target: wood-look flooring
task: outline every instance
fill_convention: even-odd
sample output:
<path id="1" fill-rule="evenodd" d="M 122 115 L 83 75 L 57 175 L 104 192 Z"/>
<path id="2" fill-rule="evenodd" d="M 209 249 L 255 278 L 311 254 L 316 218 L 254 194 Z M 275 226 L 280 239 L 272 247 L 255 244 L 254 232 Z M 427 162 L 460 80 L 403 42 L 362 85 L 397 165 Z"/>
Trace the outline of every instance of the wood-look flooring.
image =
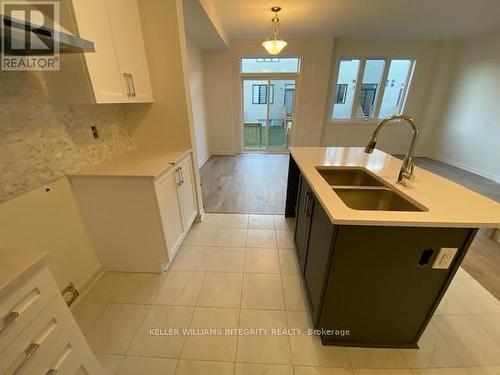
<path id="1" fill-rule="evenodd" d="M 285 154 L 240 154 L 233 156 L 212 156 L 200 170 L 205 211 L 212 213 L 245 213 L 284 214 L 289 155 Z M 496 297 L 500 300 L 500 245 L 489 237 L 490 231 L 481 230 L 476 236 L 462 265 L 464 269 L 468 272 Z M 500 202 L 500 185 L 495 182 L 461 169 L 427 158 L 419 157 L 414 160 L 416 165 L 465 186 L 470 189 Z"/>
<path id="2" fill-rule="evenodd" d="M 285 209 L 285 203 L 289 154 L 282 154 L 244 153 L 233 156 L 212 156 L 200 170 L 203 200 L 205 211 L 211 213 L 242 213 L 265 214 L 283 214 Z"/>

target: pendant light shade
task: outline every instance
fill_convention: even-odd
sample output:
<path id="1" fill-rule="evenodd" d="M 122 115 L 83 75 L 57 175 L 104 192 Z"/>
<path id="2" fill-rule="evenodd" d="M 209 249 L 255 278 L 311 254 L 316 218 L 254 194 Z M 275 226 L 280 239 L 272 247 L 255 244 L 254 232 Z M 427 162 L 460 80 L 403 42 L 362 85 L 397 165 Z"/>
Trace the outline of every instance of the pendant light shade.
<path id="1" fill-rule="evenodd" d="M 280 40 L 266 40 L 266 41 L 262 43 L 262 45 L 267 51 L 270 55 L 276 55 L 280 53 L 282 49 L 286 47 L 288 43 L 286 41 Z"/>
<path id="2" fill-rule="evenodd" d="M 268 35 L 266 39 L 261 45 L 266 49 L 269 54 L 274 55 L 278 54 L 287 46 L 287 42 L 279 38 L 279 32 L 280 34 L 279 26 L 279 22 L 280 22 L 279 18 L 278 13 L 281 9 L 280 7 L 273 7 L 270 11 L 274 12 L 274 16 L 271 20 Z"/>

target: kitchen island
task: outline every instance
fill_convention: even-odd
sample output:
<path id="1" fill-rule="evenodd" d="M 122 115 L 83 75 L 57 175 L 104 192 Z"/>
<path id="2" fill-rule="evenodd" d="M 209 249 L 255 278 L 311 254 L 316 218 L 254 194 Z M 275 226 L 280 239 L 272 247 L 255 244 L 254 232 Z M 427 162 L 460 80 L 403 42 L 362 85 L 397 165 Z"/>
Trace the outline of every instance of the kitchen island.
<path id="1" fill-rule="evenodd" d="M 378 150 L 369 155 L 360 147 L 309 148 L 291 148 L 287 195 L 286 217 L 296 217 L 294 240 L 296 251 L 310 307 L 311 317 L 315 328 L 325 330 L 321 337 L 324 344 L 381 347 L 417 347 L 418 341 L 450 283 L 479 228 L 499 226 L 500 220 L 500 204 L 420 168 L 414 170 L 415 178 L 406 186 L 395 183 L 402 161 Z M 336 335 L 336 331 L 350 334 Z"/>

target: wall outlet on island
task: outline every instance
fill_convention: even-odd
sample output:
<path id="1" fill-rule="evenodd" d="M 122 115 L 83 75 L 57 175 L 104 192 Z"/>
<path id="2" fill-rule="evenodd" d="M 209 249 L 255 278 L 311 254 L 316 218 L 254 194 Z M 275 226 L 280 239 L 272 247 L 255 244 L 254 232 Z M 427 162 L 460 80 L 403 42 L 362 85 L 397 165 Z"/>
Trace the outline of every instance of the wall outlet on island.
<path id="1" fill-rule="evenodd" d="M 78 290 L 76 288 L 72 282 L 61 292 L 61 293 L 67 305 L 70 306 L 78 296 L 79 294 Z"/>
<path id="2" fill-rule="evenodd" d="M 438 254 L 434 261 L 432 268 L 435 269 L 448 269 L 451 265 L 454 259 L 457 252 L 458 252 L 458 248 L 444 248 L 444 247 L 440 249 Z"/>

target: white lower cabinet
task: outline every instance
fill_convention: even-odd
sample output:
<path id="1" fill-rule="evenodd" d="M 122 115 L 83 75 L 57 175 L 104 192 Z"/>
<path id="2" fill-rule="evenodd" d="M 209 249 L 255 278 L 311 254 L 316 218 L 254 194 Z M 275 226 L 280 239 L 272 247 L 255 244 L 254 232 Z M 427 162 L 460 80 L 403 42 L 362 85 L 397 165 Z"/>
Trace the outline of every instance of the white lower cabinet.
<path id="1" fill-rule="evenodd" d="M 106 270 L 136 272 L 162 272 L 171 261 L 197 215 L 198 211 L 191 153 L 189 152 L 171 165 L 166 165 L 163 172 L 153 175 L 130 175 L 122 171 L 116 175 L 106 174 L 101 171 L 95 174 L 87 173 L 68 176 L 74 191 L 87 227 L 96 248 L 98 257 Z"/>
<path id="2" fill-rule="evenodd" d="M 0 294 L 0 374 L 99 374 L 103 374 L 102 370 L 62 297 L 48 268 L 44 265 L 39 270 L 26 272 L 5 291 Z"/>

